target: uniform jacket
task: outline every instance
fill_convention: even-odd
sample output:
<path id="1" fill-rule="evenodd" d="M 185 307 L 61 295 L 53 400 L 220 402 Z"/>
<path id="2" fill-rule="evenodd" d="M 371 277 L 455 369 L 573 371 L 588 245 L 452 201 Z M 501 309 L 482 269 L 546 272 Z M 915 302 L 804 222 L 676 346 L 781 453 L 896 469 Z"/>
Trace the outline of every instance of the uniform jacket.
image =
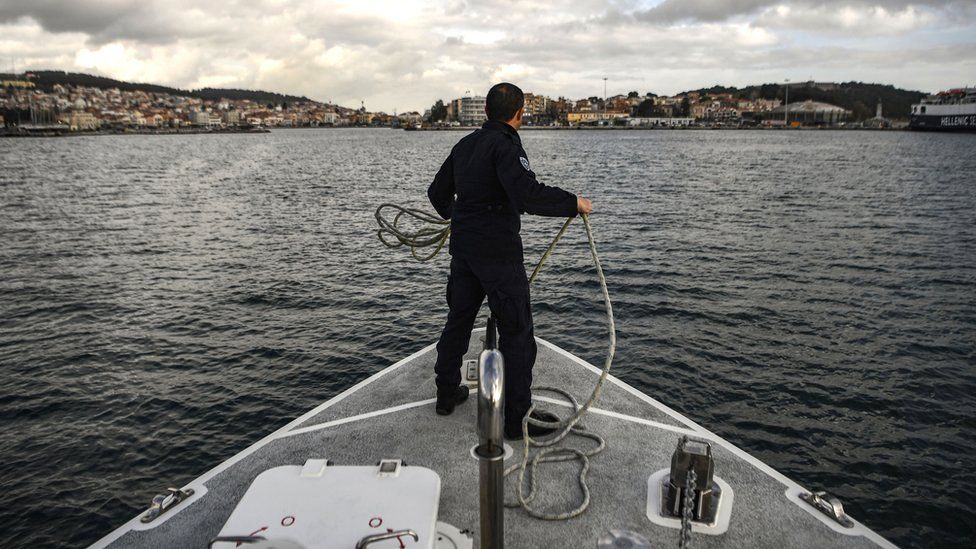
<path id="1" fill-rule="evenodd" d="M 575 195 L 559 188 L 537 182 L 516 130 L 504 122 L 486 121 L 480 129 L 464 137 L 456 144 L 436 175 L 428 190 L 428 197 L 440 216 L 451 221 L 450 253 L 454 256 L 494 262 L 523 261 L 523 251 L 520 233 L 520 214 L 525 213 L 556 217 L 574 217 L 577 213 L 577 200 Z"/>

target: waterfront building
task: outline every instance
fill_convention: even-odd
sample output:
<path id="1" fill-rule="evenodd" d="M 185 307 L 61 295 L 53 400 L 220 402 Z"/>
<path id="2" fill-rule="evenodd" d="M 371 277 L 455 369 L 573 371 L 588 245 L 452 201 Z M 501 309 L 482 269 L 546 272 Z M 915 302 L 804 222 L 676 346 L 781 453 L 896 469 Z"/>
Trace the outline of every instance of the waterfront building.
<path id="1" fill-rule="evenodd" d="M 190 123 L 196 125 L 202 126 L 209 125 L 210 121 L 210 114 L 204 111 L 195 111 L 190 114 Z"/>
<path id="2" fill-rule="evenodd" d="M 633 127 L 687 127 L 695 124 L 695 119 L 688 117 L 632 117 L 626 119 L 627 125 Z"/>
<path id="3" fill-rule="evenodd" d="M 333 126 L 338 124 L 339 120 L 338 114 L 334 111 L 324 111 L 321 116 L 321 123 L 327 125 Z"/>
<path id="4" fill-rule="evenodd" d="M 668 103 L 663 101 L 659 102 L 655 101 L 655 112 L 661 114 L 660 118 L 669 118 L 673 117 L 675 113 L 674 111 L 675 105 L 672 103 Z"/>
<path id="5" fill-rule="evenodd" d="M 618 95 L 607 99 L 607 106 L 609 110 L 620 111 L 626 111 L 629 116 L 632 106 L 630 97 L 623 95 Z"/>
<path id="6" fill-rule="evenodd" d="M 424 118 L 418 112 L 414 111 L 412 112 L 402 113 L 398 115 L 399 124 L 402 126 L 418 126 L 423 122 Z"/>
<path id="7" fill-rule="evenodd" d="M 624 119 L 629 117 L 629 112 L 619 111 L 598 112 L 590 111 L 585 112 L 573 112 L 567 113 L 567 124 L 572 125 L 597 124 L 603 122 L 613 123 L 611 122 L 618 119 Z"/>
<path id="8" fill-rule="evenodd" d="M 481 125 L 486 119 L 485 111 L 486 99 L 484 96 L 476 96 L 474 97 L 465 97 L 460 99 L 460 107 L 458 121 L 463 125 Z"/>
<path id="9" fill-rule="evenodd" d="M 767 112 L 777 108 L 781 106 L 782 102 L 778 99 L 757 99 L 753 101 L 753 103 L 756 112 Z"/>
<path id="10" fill-rule="evenodd" d="M 0 87 L 7 88 L 32 89 L 35 87 L 35 83 L 28 80 L 4 80 L 0 82 Z"/>
<path id="11" fill-rule="evenodd" d="M 548 125 L 552 123 L 554 119 L 553 112 L 553 105 L 552 101 L 549 97 L 530 93 L 525 93 L 524 118 L 525 125 Z"/>
<path id="12" fill-rule="evenodd" d="M 711 113 L 711 120 L 712 120 L 718 123 L 727 124 L 737 124 L 742 120 L 741 111 L 734 108 L 722 106 Z"/>
<path id="13" fill-rule="evenodd" d="M 357 113 L 357 125 L 371 125 L 374 119 L 380 115 L 377 113 L 370 112 L 362 110 Z"/>
<path id="14" fill-rule="evenodd" d="M 70 131 L 90 131 L 98 129 L 99 125 L 99 121 L 93 114 L 82 111 L 80 112 L 74 112 L 69 119 L 69 127 Z"/>
<path id="15" fill-rule="evenodd" d="M 845 122 L 851 117 L 852 112 L 837 106 L 826 103 L 809 100 L 801 102 L 797 102 L 778 107 L 769 112 L 771 118 L 782 120 L 788 115 L 788 122 L 792 124 L 811 125 L 832 125 Z"/>
<path id="16" fill-rule="evenodd" d="M 712 102 L 703 102 L 705 101 L 696 103 L 691 106 L 691 116 L 696 119 L 706 119 L 711 117 L 711 114 L 716 107 L 714 106 Z"/>
<path id="17" fill-rule="evenodd" d="M 449 122 L 452 121 L 458 121 L 460 116 L 461 98 L 460 98 L 449 101 L 446 105 L 446 116 L 445 121 Z"/>
<path id="18" fill-rule="evenodd" d="M 578 125 L 596 122 L 600 118 L 600 113 L 594 112 L 588 110 L 586 111 L 568 112 L 566 117 L 568 125 Z"/>
<path id="19" fill-rule="evenodd" d="M 235 110 L 228 110 L 223 115 L 223 121 L 226 125 L 231 126 L 236 126 L 240 124 L 240 113 Z"/>

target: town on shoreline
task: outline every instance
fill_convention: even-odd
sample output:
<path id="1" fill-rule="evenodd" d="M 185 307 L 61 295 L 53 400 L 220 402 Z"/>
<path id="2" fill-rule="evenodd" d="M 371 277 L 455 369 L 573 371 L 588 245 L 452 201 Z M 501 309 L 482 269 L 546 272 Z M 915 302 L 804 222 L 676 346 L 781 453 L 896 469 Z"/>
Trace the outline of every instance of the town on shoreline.
<path id="1" fill-rule="evenodd" d="M 176 134 L 266 132 L 273 128 L 332 127 L 380 127 L 413 130 L 447 130 L 476 128 L 484 121 L 485 97 L 468 95 L 445 102 L 440 99 L 424 112 L 389 113 L 368 111 L 363 104 L 357 109 L 296 97 L 242 90 L 183 91 L 153 85 L 131 84 L 97 77 L 52 72 L 0 76 L 0 136 L 42 136 L 108 134 Z M 867 118 L 868 107 L 860 100 L 852 110 L 817 99 L 834 94 L 844 86 L 875 86 L 887 92 L 889 87 L 851 83 L 804 82 L 780 86 L 767 84 L 739 90 L 719 87 L 667 96 L 639 92 L 571 100 L 526 92 L 524 125 L 525 129 L 772 129 L 795 128 L 894 129 L 906 127 L 907 121 L 897 116 L 886 118 L 880 96 L 872 118 Z"/>

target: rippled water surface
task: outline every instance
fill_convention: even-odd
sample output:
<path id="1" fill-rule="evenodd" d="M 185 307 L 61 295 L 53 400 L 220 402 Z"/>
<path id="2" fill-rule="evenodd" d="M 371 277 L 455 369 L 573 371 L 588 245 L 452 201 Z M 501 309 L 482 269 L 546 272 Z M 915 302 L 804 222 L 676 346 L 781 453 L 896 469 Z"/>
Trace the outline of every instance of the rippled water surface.
<path id="1" fill-rule="evenodd" d="M 0 141 L 0 482 L 0 546 L 88 545 L 137 513 L 159 489 L 188 481 L 325 399 L 434 340 L 443 322 L 447 256 L 424 265 L 382 247 L 374 235 L 373 208 L 384 200 L 424 206 L 426 185 L 460 134 L 369 130 L 293 130 L 261 135 L 130 136 Z M 976 537 L 972 495 L 976 469 L 976 136 L 850 132 L 606 132 L 523 132 L 526 147 L 541 180 L 592 196 L 598 213 L 592 218 L 616 313 L 619 339 L 617 375 L 700 422 L 804 485 L 829 488 L 864 523 L 904 546 L 942 546 Z M 578 224 L 559 248 L 533 292 L 538 335 L 598 364 L 604 350 L 603 309 Z M 524 219 L 527 262 L 533 263 L 558 226 L 557 219 Z"/>

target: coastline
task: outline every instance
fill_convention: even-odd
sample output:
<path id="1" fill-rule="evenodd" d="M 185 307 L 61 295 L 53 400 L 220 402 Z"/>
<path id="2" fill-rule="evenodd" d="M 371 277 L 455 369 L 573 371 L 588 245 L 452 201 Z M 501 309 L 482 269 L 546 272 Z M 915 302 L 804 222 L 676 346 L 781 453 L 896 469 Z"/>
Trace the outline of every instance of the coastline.
<path id="1" fill-rule="evenodd" d="M 271 129 L 254 127 L 200 128 L 134 128 L 86 131 L 71 131 L 65 128 L 51 127 L 25 129 L 16 127 L 0 128 L 0 138 L 63 137 L 68 137 L 120 135 L 184 135 L 207 134 L 241 134 L 270 133 Z"/>
<path id="2" fill-rule="evenodd" d="M 727 131 L 734 130 L 761 131 L 812 131 L 833 130 L 852 131 L 856 130 L 869 131 L 909 131 L 908 127 L 894 127 L 886 128 L 831 126 L 772 127 L 752 126 L 676 126 L 672 127 L 658 126 L 522 126 L 518 132 L 529 131 L 609 131 L 613 130 L 634 131 Z M 402 128 L 406 131 L 469 131 L 479 128 L 476 126 L 462 126 L 456 127 Z"/>
<path id="3" fill-rule="evenodd" d="M 72 131 L 62 128 L 0 128 L 0 138 L 36 138 L 135 135 L 180 135 L 223 134 L 264 134 L 282 130 L 341 129 L 380 129 L 399 130 L 411 132 L 469 132 L 477 129 L 477 126 L 432 127 L 422 128 L 408 128 L 361 126 L 319 126 L 315 127 L 278 127 L 272 128 L 262 127 L 240 128 L 236 127 L 218 128 L 173 128 L 169 129 L 141 128 L 83 131 Z M 673 127 L 651 126 L 523 126 L 519 131 L 651 131 L 845 131 L 899 132 L 912 130 L 908 126 L 883 128 L 877 127 L 814 126 L 796 127 L 724 126 L 677 126 Z"/>

